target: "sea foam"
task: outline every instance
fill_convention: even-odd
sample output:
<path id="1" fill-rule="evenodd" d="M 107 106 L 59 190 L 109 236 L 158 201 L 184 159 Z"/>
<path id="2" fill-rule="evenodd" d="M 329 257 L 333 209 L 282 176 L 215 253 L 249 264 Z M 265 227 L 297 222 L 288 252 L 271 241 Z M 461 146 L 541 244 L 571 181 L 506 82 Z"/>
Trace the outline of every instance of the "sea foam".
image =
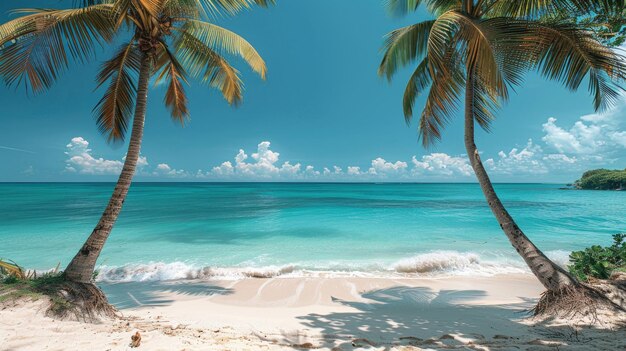
<path id="1" fill-rule="evenodd" d="M 398 261 L 394 266 L 395 271 L 402 273 L 427 273 L 447 271 L 464 269 L 472 267 L 476 267 L 480 265 L 480 260 L 478 254 L 468 253 L 461 253 L 454 251 L 438 251 L 434 252 L 422 254 L 409 258 Z"/>
<path id="2" fill-rule="evenodd" d="M 296 263 L 282 265 L 252 266 L 246 265 L 227 267 L 196 265 L 183 262 L 156 262 L 115 266 L 102 266 L 98 268 L 97 281 L 110 283 L 119 282 L 177 280 L 191 280 L 195 279 L 206 280 L 235 280 L 247 278 L 302 277 L 426 277 L 461 276 L 489 276 L 499 274 L 530 274 L 530 271 L 521 258 L 514 255 L 496 255 L 492 253 L 487 257 L 471 252 L 445 251 L 434 251 L 419 254 L 389 263 L 365 261 L 361 262 L 317 262 L 313 264 Z M 564 267 L 568 264 L 568 251 L 549 251 L 545 253 L 558 264 Z"/>
<path id="3" fill-rule="evenodd" d="M 129 264 L 122 266 L 102 266 L 98 268 L 97 281 L 108 282 L 154 281 L 171 280 L 196 279 L 232 279 L 255 278 L 269 278 L 293 272 L 294 267 L 289 265 L 281 266 L 251 267 L 211 267 L 207 266 L 199 267 L 182 262 L 172 262 L 170 263 L 158 262 L 143 264 Z"/>

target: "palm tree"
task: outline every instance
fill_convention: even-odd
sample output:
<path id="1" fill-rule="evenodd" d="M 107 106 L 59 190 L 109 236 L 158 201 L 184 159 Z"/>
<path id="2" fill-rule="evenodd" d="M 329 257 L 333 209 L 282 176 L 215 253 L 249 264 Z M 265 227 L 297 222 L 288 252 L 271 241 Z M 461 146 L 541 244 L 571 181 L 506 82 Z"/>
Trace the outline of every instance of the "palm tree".
<path id="1" fill-rule="evenodd" d="M 117 36 L 123 42 L 111 58 L 103 64 L 97 78 L 98 87 L 107 84 L 104 95 L 94 109 L 99 130 L 111 141 L 123 140 L 130 124 L 132 128 L 128 149 L 122 170 L 109 202 L 99 221 L 82 247 L 65 270 L 65 278 L 72 282 L 89 283 L 92 279 L 96 262 L 119 215 L 137 166 L 143 133 L 149 83 L 152 77 L 157 82 L 165 82 L 167 86 L 164 102 L 174 120 L 183 124 L 189 115 L 184 85 L 191 77 L 210 87 L 219 89 L 229 104 L 238 104 L 242 98 L 242 83 L 239 72 L 229 64 L 222 54 L 238 55 L 243 58 L 257 74 L 265 79 L 266 67 L 264 61 L 253 47 L 237 34 L 204 20 L 221 15 L 231 15 L 255 5 L 266 6 L 274 0 L 81 0 L 78 8 L 64 9 L 27 9 L 15 11 L 21 16 L 0 26 L 0 47 L 5 46 L 0 53 L 0 74 L 10 86 L 22 83 L 37 93 L 50 87 L 60 72 L 68 67 L 71 60 L 82 62 L 91 59 L 100 45 L 109 45 Z"/>
<path id="2" fill-rule="evenodd" d="M 563 0 L 388 0 L 388 9 L 395 14 L 406 14 L 415 10 L 424 2 L 435 18 L 392 31 L 387 35 L 384 47 L 385 52 L 378 73 L 391 79 L 398 68 L 417 61 L 417 67 L 411 76 L 404 92 L 403 109 L 407 124 L 411 119 L 416 98 L 421 93 L 428 94 L 419 121 L 419 134 L 425 148 L 440 139 L 442 130 L 450 120 L 464 95 L 465 145 L 470 162 L 489 206 L 510 242 L 545 288 L 553 292 L 578 286 L 577 281 L 565 270 L 553 262 L 525 235 L 500 201 L 481 161 L 474 137 L 475 124 L 488 131 L 496 109 L 509 98 L 509 87 L 521 84 L 523 72 L 536 68 L 543 76 L 560 82 L 572 90 L 577 90 L 584 79 L 588 81 L 595 109 L 603 108 L 615 101 L 620 89 L 616 81 L 624 79 L 626 67 L 621 57 L 595 39 L 592 35 L 577 24 L 545 19 L 547 14 L 567 7 L 579 11 L 590 5 L 594 0 L 567 1 Z"/>

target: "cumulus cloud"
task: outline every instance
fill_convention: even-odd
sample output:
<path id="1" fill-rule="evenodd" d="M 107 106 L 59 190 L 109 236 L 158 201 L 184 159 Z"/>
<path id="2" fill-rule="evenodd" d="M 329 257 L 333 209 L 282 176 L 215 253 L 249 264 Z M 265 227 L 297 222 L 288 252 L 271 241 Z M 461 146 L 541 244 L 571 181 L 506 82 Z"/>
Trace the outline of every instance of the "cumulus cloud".
<path id="1" fill-rule="evenodd" d="M 524 173 L 547 173 L 548 170 L 544 162 L 543 153 L 541 146 L 534 144 L 531 138 L 529 139 L 526 146 L 522 149 L 514 148 L 507 153 L 500 151 L 496 159 L 490 158 L 485 161 L 484 164 L 488 170 L 498 174 L 508 174 L 506 175 Z M 552 161 L 558 161 L 558 158 L 553 158 Z"/>
<path id="2" fill-rule="evenodd" d="M 308 165 L 305 169 L 305 174 L 310 177 L 318 177 L 320 174 L 320 172 L 316 170 L 314 166 Z"/>
<path id="3" fill-rule="evenodd" d="M 117 175 L 121 172 L 126 156 L 122 157 L 122 160 L 108 160 L 101 157 L 94 157 L 92 148 L 89 148 L 89 142 L 82 137 L 73 137 L 66 146 L 66 152 L 67 158 L 65 162 L 65 172 L 94 175 Z M 137 162 L 137 169 L 139 173 L 148 165 L 148 161 L 146 157 L 140 155 Z"/>
<path id="4" fill-rule="evenodd" d="M 212 172 L 215 174 L 219 176 L 228 176 L 233 174 L 234 172 L 234 168 L 231 162 L 230 161 L 226 161 L 221 164 L 221 165 L 214 167 L 213 166 Z"/>
<path id="5" fill-rule="evenodd" d="M 213 180 L 286 181 L 395 181 L 448 180 L 472 180 L 473 170 L 466 155 L 453 155 L 441 152 L 412 157 L 409 163 L 402 160 L 389 161 L 382 157 L 373 158 L 369 165 L 323 165 L 319 168 L 289 160 L 282 160 L 280 153 L 272 149 L 270 141 L 261 141 L 250 155 L 241 147 L 231 160 L 227 160 L 218 165 L 193 172 L 175 168 L 167 163 L 160 163 L 151 170 L 146 157 L 141 156 L 138 162 L 139 174 L 145 176 Z M 531 139 L 524 145 L 502 150 L 495 155 L 483 156 L 485 166 L 495 180 L 509 180 L 522 179 L 536 175 L 557 174 L 567 174 L 568 178 L 578 176 L 581 170 L 596 166 L 603 166 L 612 161 L 611 155 L 626 148 L 626 121 L 620 107 L 606 112 L 582 116 L 569 128 L 559 124 L 555 118 L 550 118 L 542 125 L 544 134 L 538 144 Z M 119 174 L 124 161 L 97 158 L 89 147 L 89 142 L 81 137 L 75 137 L 66 146 L 66 171 L 84 174 Z"/>
<path id="6" fill-rule="evenodd" d="M 585 124 L 584 121 L 578 121 L 568 130 L 558 126 L 556 118 L 550 117 L 547 122 L 543 124 L 543 130 L 546 134 L 542 139 L 547 145 L 552 147 L 558 152 L 578 154 L 587 154 L 597 152 L 606 145 L 606 139 L 602 135 L 602 130 L 600 126 L 593 124 Z"/>
<path id="7" fill-rule="evenodd" d="M 153 172 L 153 174 L 159 176 L 174 177 L 179 178 L 188 176 L 188 174 L 185 170 L 175 169 L 171 168 L 168 164 L 164 163 L 159 163 Z"/>
<path id="8" fill-rule="evenodd" d="M 234 158 L 234 163 L 226 161 L 219 165 L 212 168 L 210 172 L 197 171 L 196 176 L 202 178 L 225 179 L 260 180 L 312 180 L 345 181 L 358 180 L 363 181 L 384 179 L 395 180 L 405 180 L 410 179 L 412 175 L 409 171 L 409 163 L 401 161 L 390 162 L 379 156 L 371 161 L 370 167 L 366 168 L 359 166 L 348 166 L 344 168 L 337 165 L 322 167 L 320 172 L 313 166 L 291 161 L 281 162 L 280 153 L 271 149 L 271 142 L 263 141 L 257 145 L 257 151 L 249 155 L 244 149 L 240 149 Z M 432 163 L 431 169 L 436 170 L 440 173 L 459 172 L 467 175 L 467 161 L 461 161 L 461 157 L 452 157 L 446 155 L 447 159 L 440 160 L 444 154 L 439 154 L 440 157 L 426 156 L 422 159 Z M 448 172 L 441 171 L 448 167 Z M 450 161 L 448 166 L 446 161 Z"/>
<path id="9" fill-rule="evenodd" d="M 430 153 L 432 154 L 422 156 L 422 157 L 419 161 L 416 156 L 412 156 L 412 164 L 414 165 L 413 172 L 415 174 L 422 175 L 426 174 L 444 176 L 448 177 L 457 175 L 466 177 L 472 175 L 473 171 L 466 156 L 451 156 L 445 153 Z"/>
<path id="10" fill-rule="evenodd" d="M 582 156 L 583 159 L 593 159 L 597 160 L 606 154 L 610 154 L 626 148 L 626 119 L 624 118 L 626 102 L 626 99 L 622 99 L 619 105 L 605 112 L 586 115 L 582 116 L 570 127 L 562 127 L 557 124 L 557 119 L 552 117 L 547 120 L 542 126 L 545 134 L 542 139 L 546 144 L 549 149 L 554 150 L 560 153 L 576 156 Z"/>
<path id="11" fill-rule="evenodd" d="M 250 156 L 241 148 L 234 158 L 234 164 L 229 161 L 224 162 L 218 166 L 213 167 L 210 174 L 203 174 L 208 177 L 212 175 L 218 178 L 232 176 L 236 178 L 261 179 L 270 179 L 283 177 L 288 178 L 299 176 L 305 174 L 314 175 L 316 174 L 312 166 L 307 166 L 304 172 L 302 169 L 302 165 L 298 163 L 293 164 L 288 161 L 281 164 L 279 162 L 280 153 L 271 150 L 271 143 L 268 141 L 263 141 L 257 145 L 257 150 Z"/>
<path id="12" fill-rule="evenodd" d="M 65 170 L 69 172 L 75 172 L 83 174 L 102 175 L 118 174 L 122 171 L 123 162 L 118 160 L 108 160 L 101 158 L 96 158 L 92 156 L 92 151 L 89 147 L 89 142 L 81 137 L 74 137 L 66 147 L 66 153 L 67 157 Z"/>
<path id="13" fill-rule="evenodd" d="M 371 161 L 371 166 L 368 171 L 369 174 L 374 175 L 388 176 L 389 175 L 397 175 L 401 174 L 407 170 L 408 164 L 402 161 L 396 161 L 395 163 L 389 162 L 382 158 L 379 157 Z"/>
<path id="14" fill-rule="evenodd" d="M 361 174 L 360 169 L 360 167 L 356 166 L 348 166 L 347 169 L 347 174 L 350 175 L 357 175 Z"/>
<path id="15" fill-rule="evenodd" d="M 466 157 L 462 155 L 452 156 L 445 153 L 432 153 L 418 158 L 414 155 L 410 164 L 399 160 L 394 162 L 378 157 L 372 160 L 369 167 L 364 169 L 359 166 L 347 166 L 346 168 L 336 165 L 324 167 L 319 171 L 313 166 L 290 161 L 281 162 L 280 153 L 272 150 L 270 141 L 262 141 L 257 146 L 256 152 L 249 154 L 243 149 L 239 149 L 232 161 L 226 161 L 207 170 L 198 169 L 195 173 L 173 167 L 166 163 L 160 163 L 149 171 L 147 157 L 141 156 L 138 161 L 139 175 L 156 177 L 216 180 L 306 180 L 349 181 L 403 180 L 407 181 L 443 177 L 447 178 L 472 176 L 473 172 Z M 109 160 L 94 157 L 88 141 L 81 137 L 75 137 L 67 146 L 66 171 L 87 174 L 119 174 L 123 165 L 123 160 Z M 498 160 L 489 159 L 487 163 L 493 171 L 504 173 L 527 169 L 529 164 L 539 167 L 536 163 L 542 160 L 536 156 L 541 149 L 530 141 L 527 147 L 521 150 L 513 149 L 508 153 L 501 152 Z M 544 159 L 556 160 L 558 155 L 546 155 Z M 572 161 L 564 157 L 563 162 Z"/>

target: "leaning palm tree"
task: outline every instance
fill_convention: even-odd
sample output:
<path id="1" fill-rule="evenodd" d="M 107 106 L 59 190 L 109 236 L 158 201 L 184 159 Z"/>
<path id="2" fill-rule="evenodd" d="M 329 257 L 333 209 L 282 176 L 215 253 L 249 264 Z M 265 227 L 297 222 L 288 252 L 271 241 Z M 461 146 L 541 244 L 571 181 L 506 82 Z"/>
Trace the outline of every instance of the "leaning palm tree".
<path id="1" fill-rule="evenodd" d="M 254 48 L 240 36 L 209 21 L 217 16 L 234 14 L 255 4 L 265 6 L 274 0 L 85 0 L 78 3 L 80 7 L 68 9 L 27 9 L 14 11 L 21 16 L 0 26 L 0 74 L 8 85 L 24 84 L 36 93 L 50 87 L 61 71 L 68 67 L 71 60 L 82 62 L 92 58 L 100 46 L 109 45 L 118 37 L 122 43 L 111 58 L 103 64 L 97 78 L 98 87 L 106 85 L 104 95 L 94 109 L 99 130 L 111 141 L 123 140 L 129 126 L 132 126 L 128 149 L 122 170 L 109 202 L 99 221 L 82 247 L 64 271 L 66 279 L 72 282 L 91 283 L 96 262 L 118 217 L 130 186 L 140 154 L 150 79 L 167 84 L 164 102 L 174 120 L 183 124 L 189 115 L 184 85 L 191 77 L 210 87 L 218 89 L 229 104 L 238 104 L 242 98 L 242 83 L 239 72 L 225 59 L 224 54 L 239 55 L 264 79 L 266 71 L 265 63 Z"/>
<path id="2" fill-rule="evenodd" d="M 422 2 L 427 5 L 435 18 L 392 31 L 386 36 L 384 56 L 379 68 L 379 74 L 391 79 L 398 68 L 417 61 L 417 66 L 409 80 L 404 93 L 403 108 L 406 121 L 410 123 L 417 94 L 426 93 L 426 101 L 419 120 L 419 134 L 425 148 L 440 139 L 442 131 L 462 101 L 464 109 L 465 129 L 465 147 L 472 167 L 489 206 L 510 242 L 548 292 L 558 292 L 579 286 L 578 282 L 562 268 L 553 262 L 525 235 L 500 201 L 481 161 L 474 137 L 475 124 L 488 131 L 496 109 L 509 98 L 509 87 L 521 84 L 523 73 L 530 69 L 536 69 L 544 76 L 562 83 L 571 90 L 575 90 L 587 79 L 595 108 L 600 109 L 615 101 L 621 88 L 616 83 L 624 78 L 626 66 L 621 57 L 598 41 L 587 31 L 576 24 L 546 19 L 551 11 L 562 11 L 565 7 L 580 11 L 594 1 L 536 0 L 390 0 L 386 3 L 391 13 L 404 14 L 415 11 Z"/>

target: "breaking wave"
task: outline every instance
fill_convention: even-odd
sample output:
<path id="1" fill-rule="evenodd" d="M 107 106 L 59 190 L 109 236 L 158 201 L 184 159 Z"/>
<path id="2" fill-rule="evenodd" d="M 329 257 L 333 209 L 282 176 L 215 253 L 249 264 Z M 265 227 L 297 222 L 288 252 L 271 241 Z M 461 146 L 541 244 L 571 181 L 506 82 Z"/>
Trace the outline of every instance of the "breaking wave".
<path id="1" fill-rule="evenodd" d="M 255 278 L 270 278 L 293 272 L 294 267 L 289 265 L 283 266 L 252 267 L 240 268 L 198 267 L 182 262 L 162 263 L 164 262 L 156 262 L 145 264 L 129 264 L 117 267 L 113 266 L 103 266 L 99 268 L 98 273 L 97 280 L 105 282 L 157 281 L 166 280 L 199 279 L 232 279 Z"/>
<path id="2" fill-rule="evenodd" d="M 248 278 L 302 277 L 320 276 L 329 277 L 353 276 L 370 277 L 410 277 L 469 276 L 488 276 L 500 274 L 518 274 L 531 273 L 519 257 L 507 255 L 498 256 L 492 255 L 488 259 L 476 253 L 452 251 L 433 251 L 420 254 L 391 263 L 363 262 L 303 264 L 289 264 L 277 266 L 238 266 L 232 267 L 200 266 L 182 262 L 156 262 L 141 264 L 129 264 L 121 266 L 102 266 L 98 268 L 97 282 L 133 282 L 175 280 L 234 280 Z M 551 251 L 545 253 L 558 264 L 562 266 L 567 266 L 569 251 Z"/>

